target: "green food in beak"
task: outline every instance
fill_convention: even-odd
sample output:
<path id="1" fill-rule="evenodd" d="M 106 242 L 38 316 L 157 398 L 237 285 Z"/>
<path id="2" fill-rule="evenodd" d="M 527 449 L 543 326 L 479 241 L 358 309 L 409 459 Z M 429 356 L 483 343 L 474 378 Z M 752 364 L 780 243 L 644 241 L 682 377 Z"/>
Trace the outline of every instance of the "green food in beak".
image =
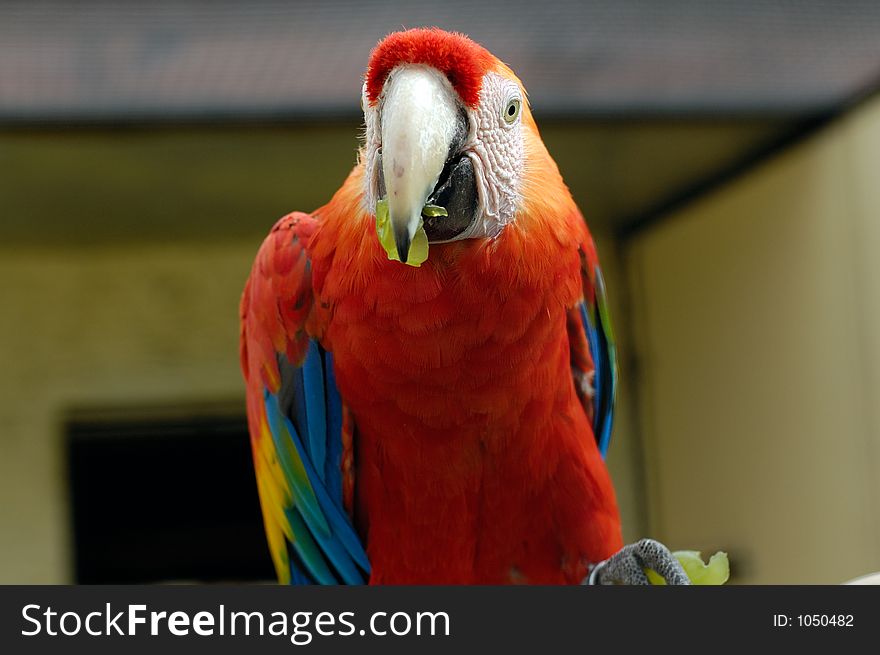
<path id="1" fill-rule="evenodd" d="M 379 241 L 388 256 L 389 260 L 401 261 L 396 244 L 393 227 L 390 221 L 387 198 L 383 198 L 377 202 L 375 213 L 376 221 L 376 228 Z M 428 258 L 428 238 L 421 220 L 411 243 L 406 264 L 418 268 Z M 422 210 L 422 215 L 429 217 L 448 216 L 446 208 L 428 204 Z"/>

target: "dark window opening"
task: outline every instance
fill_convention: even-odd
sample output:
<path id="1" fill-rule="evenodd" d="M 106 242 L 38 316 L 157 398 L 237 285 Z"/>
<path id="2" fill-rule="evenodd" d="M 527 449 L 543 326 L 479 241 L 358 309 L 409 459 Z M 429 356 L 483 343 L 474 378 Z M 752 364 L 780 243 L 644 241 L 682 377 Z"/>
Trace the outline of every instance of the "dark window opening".
<path id="1" fill-rule="evenodd" d="M 68 420 L 66 432 L 74 544 L 75 582 L 85 584 L 144 583 L 179 581 L 203 582 L 273 580 L 274 574 L 265 539 L 248 437 L 246 418 L 241 413 L 176 412 L 85 414 Z"/>

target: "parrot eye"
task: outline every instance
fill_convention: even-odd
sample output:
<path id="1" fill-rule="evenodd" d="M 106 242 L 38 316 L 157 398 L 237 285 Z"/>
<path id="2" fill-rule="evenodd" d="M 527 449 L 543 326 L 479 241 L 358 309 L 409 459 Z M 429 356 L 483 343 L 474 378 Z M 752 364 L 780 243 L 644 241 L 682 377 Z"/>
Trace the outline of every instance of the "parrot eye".
<path id="1" fill-rule="evenodd" d="M 514 122 L 520 114 L 521 108 L 521 102 L 519 98 L 514 98 L 508 101 L 503 112 L 502 116 L 506 123 L 510 124 Z"/>

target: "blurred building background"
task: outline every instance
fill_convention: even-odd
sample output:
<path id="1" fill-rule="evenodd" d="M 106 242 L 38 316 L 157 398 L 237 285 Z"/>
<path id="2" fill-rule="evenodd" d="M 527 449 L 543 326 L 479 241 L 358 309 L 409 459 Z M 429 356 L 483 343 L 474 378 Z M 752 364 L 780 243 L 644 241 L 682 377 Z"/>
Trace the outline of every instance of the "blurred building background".
<path id="1" fill-rule="evenodd" d="M 248 449 L 237 350 L 237 301 L 257 246 L 276 218 L 293 209 L 312 210 L 327 201 L 353 164 L 358 141 L 360 80 L 371 48 L 386 32 L 432 24 L 466 32 L 511 65 L 526 85 L 542 133 L 599 241 L 621 344 L 623 386 L 610 461 L 629 540 L 649 534 L 676 548 L 730 551 L 735 583 L 833 583 L 880 569 L 880 259 L 880 96 L 880 4 L 873 2 L 702 2 L 633 0 L 580 2 L 172 2 L 84 2 L 0 2 L 0 501 L 0 583 L 270 579 Z"/>

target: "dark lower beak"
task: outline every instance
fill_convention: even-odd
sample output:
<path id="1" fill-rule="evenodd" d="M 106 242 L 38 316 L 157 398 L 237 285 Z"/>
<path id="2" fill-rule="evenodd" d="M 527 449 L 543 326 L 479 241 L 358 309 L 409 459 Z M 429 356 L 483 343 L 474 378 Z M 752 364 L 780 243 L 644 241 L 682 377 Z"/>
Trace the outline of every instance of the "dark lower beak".
<path id="1" fill-rule="evenodd" d="M 402 263 L 407 263 L 408 259 L 409 250 L 411 242 L 406 225 L 395 226 L 394 236 L 399 258 Z"/>
<path id="2" fill-rule="evenodd" d="M 429 198 L 428 203 L 446 208 L 447 216 L 424 217 L 424 226 L 429 242 L 438 242 L 451 240 L 465 232 L 472 224 L 476 216 L 478 205 L 478 197 L 475 173 L 472 161 L 468 155 L 463 154 L 449 160 L 437 185 Z"/>

